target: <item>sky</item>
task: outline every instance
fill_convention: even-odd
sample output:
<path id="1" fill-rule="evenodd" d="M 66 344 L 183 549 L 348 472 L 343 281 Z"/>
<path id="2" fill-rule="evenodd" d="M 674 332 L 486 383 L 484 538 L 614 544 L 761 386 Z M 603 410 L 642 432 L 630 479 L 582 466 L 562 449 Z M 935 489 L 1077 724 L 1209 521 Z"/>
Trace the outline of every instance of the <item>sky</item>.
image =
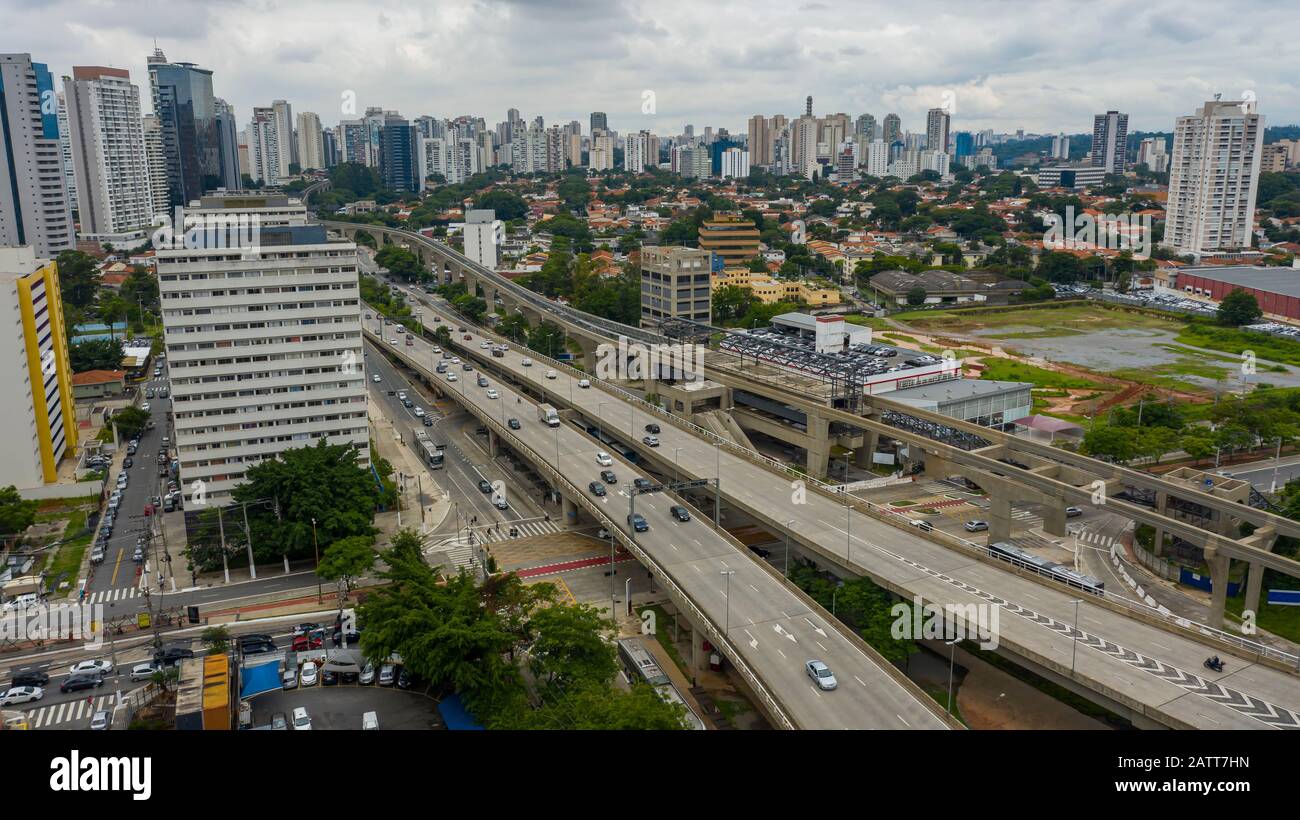
<path id="1" fill-rule="evenodd" d="M 482 116 L 490 128 L 516 107 L 527 121 L 541 114 L 548 125 L 578 120 L 588 134 L 590 111 L 606 111 L 612 129 L 678 135 L 686 123 L 743 132 L 752 114 L 799 116 L 809 94 L 816 114 L 899 113 L 907 130 L 923 131 L 926 110 L 948 104 L 954 130 L 1090 133 L 1093 114 L 1115 109 L 1130 114 L 1129 130 L 1171 130 L 1175 116 L 1191 113 L 1217 92 L 1232 100 L 1252 92 L 1268 125 L 1300 123 L 1300 3 L 1169 0 L 894 2 L 822 0 L 552 0 L 386 0 L 381 4 L 336 0 L 42 0 L 0 0 L 0 52 L 29 52 L 59 77 L 78 64 L 128 68 L 149 109 L 145 59 L 156 43 L 171 61 L 195 63 L 214 72 L 214 92 L 235 106 L 241 130 L 255 106 L 286 98 L 296 112 L 313 110 L 327 127 L 352 116 L 344 106 L 353 99 L 357 113 L 376 105 L 407 116 Z"/>

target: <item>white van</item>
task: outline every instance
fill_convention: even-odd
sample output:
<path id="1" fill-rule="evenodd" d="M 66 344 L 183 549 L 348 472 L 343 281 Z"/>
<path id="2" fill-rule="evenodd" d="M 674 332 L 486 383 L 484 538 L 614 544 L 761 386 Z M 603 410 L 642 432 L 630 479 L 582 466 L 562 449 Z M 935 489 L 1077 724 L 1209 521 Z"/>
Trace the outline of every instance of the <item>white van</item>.
<path id="1" fill-rule="evenodd" d="M 376 711 L 369 711 L 364 713 L 362 721 L 362 730 L 379 730 L 379 724 Z"/>
<path id="2" fill-rule="evenodd" d="M 305 707 L 297 707 L 293 710 L 292 717 L 292 723 L 295 730 L 312 730 L 311 720 Z"/>

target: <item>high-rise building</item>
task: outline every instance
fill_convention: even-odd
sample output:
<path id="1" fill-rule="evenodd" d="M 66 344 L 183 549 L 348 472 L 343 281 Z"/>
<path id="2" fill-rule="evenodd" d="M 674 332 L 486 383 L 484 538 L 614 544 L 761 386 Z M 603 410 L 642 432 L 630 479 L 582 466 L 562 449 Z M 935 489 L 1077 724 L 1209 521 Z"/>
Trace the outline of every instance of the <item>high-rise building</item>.
<path id="1" fill-rule="evenodd" d="M 54 261 L 38 257 L 30 245 L 0 248 L 0 329 L 0 375 L 8 386 L 0 398 L 0 412 L 6 420 L 6 433 L 0 437 L 0 485 L 28 489 L 57 482 L 59 461 L 75 452 L 78 430 L 71 385 L 71 371 L 57 267 Z"/>
<path id="2" fill-rule="evenodd" d="M 962 131 L 954 133 L 954 153 L 955 161 L 969 167 L 970 159 L 974 151 L 974 136 L 969 132 Z"/>
<path id="3" fill-rule="evenodd" d="M 926 149 L 947 154 L 949 141 L 950 115 L 946 110 L 941 108 L 931 108 L 927 114 Z"/>
<path id="4" fill-rule="evenodd" d="M 762 167 L 770 166 L 772 162 L 771 150 L 773 141 L 769 131 L 771 121 L 760 114 L 749 117 L 747 132 L 747 143 L 751 159 L 754 165 Z"/>
<path id="5" fill-rule="evenodd" d="M 588 167 L 595 172 L 614 170 L 614 163 L 615 141 L 613 137 L 602 131 L 598 134 L 594 132 L 591 141 L 591 145 L 588 156 Z"/>
<path id="6" fill-rule="evenodd" d="M 153 110 L 161 128 L 168 173 L 170 205 L 184 205 L 197 198 L 205 191 L 223 187 L 238 189 L 241 180 L 225 178 L 235 164 L 222 161 L 222 142 L 212 84 L 212 72 L 188 63 L 170 63 L 161 50 L 156 49 L 147 59 Z"/>
<path id="7" fill-rule="evenodd" d="M 418 178 L 418 131 L 402 117 L 389 114 L 385 119 L 380 135 L 380 153 L 379 174 L 384 187 L 396 191 L 419 191 L 423 189 L 423 180 Z"/>
<path id="8" fill-rule="evenodd" d="M 868 143 L 876 138 L 877 123 L 874 116 L 868 113 L 864 113 L 859 116 L 856 122 L 856 134 L 862 136 L 866 137 Z"/>
<path id="9" fill-rule="evenodd" d="M 464 242 L 464 255 L 481 265 L 490 269 L 495 269 L 498 262 L 498 250 L 504 238 L 504 226 L 502 221 L 495 218 L 495 211 L 488 209 L 475 209 L 466 211 L 463 236 Z"/>
<path id="10" fill-rule="evenodd" d="M 592 112 L 590 115 L 590 131 L 594 136 L 598 130 L 603 131 L 608 131 L 608 124 L 606 112 Z"/>
<path id="11" fill-rule="evenodd" d="M 370 165 L 368 127 L 365 119 L 343 120 L 339 125 L 341 161 L 347 163 Z"/>
<path id="12" fill-rule="evenodd" d="M 75 176 L 66 101 L 64 94 L 60 91 L 57 95 L 58 103 L 58 125 L 61 155 L 63 160 L 65 187 L 68 197 L 69 207 L 74 210 L 78 208 Z"/>
<path id="13" fill-rule="evenodd" d="M 319 117 L 314 112 L 300 112 L 297 116 L 297 130 L 298 161 L 302 169 L 322 169 L 326 167 L 324 156 L 323 133 Z"/>
<path id="14" fill-rule="evenodd" d="M 1069 160 L 1070 138 L 1063 133 L 1058 133 L 1058 135 L 1053 137 L 1050 153 L 1052 159 L 1061 160 Z"/>
<path id="15" fill-rule="evenodd" d="M 656 328 L 665 319 L 680 318 L 706 323 L 711 321 L 711 254 L 709 250 L 670 246 L 644 246 L 640 253 L 641 283 L 641 327 Z"/>
<path id="16" fill-rule="evenodd" d="M 232 254 L 229 247 L 158 249 L 157 260 L 166 350 L 170 367 L 174 436 L 183 486 L 202 480 L 209 503 L 224 505 L 249 468 L 295 447 L 313 446 L 322 439 L 332 445 L 348 445 L 359 451 L 358 464 L 369 465 L 367 407 L 356 244 L 328 236 L 323 226 L 308 224 L 305 205 L 286 196 L 230 194 L 203 197 L 187 214 L 243 218 L 273 213 L 274 219 L 263 219 L 254 251 Z"/>
<path id="17" fill-rule="evenodd" d="M 888 144 L 901 140 L 903 135 L 900 118 L 897 114 L 889 113 L 884 118 L 882 128 L 882 139 Z"/>
<path id="18" fill-rule="evenodd" d="M 291 165 L 299 165 L 296 141 L 294 137 L 294 120 L 290 103 L 284 100 L 274 100 L 272 105 L 282 148 L 281 153 L 281 160 L 280 177 L 288 177 L 292 175 Z"/>
<path id="19" fill-rule="evenodd" d="M 630 134 L 626 137 L 624 152 L 624 168 L 635 173 L 643 171 L 647 165 L 658 166 L 657 139 L 647 130 L 642 130 L 635 134 Z"/>
<path id="20" fill-rule="evenodd" d="M 277 186 L 288 173 L 282 173 L 282 167 L 288 172 L 281 160 L 289 147 L 281 142 L 282 134 L 275 110 L 271 107 L 254 107 L 252 120 L 249 124 L 247 131 L 249 147 L 250 175 L 253 181 L 268 186 Z"/>
<path id="21" fill-rule="evenodd" d="M 752 221 L 735 212 L 716 212 L 711 218 L 702 223 L 698 230 L 698 244 L 700 249 L 710 251 L 722 257 L 727 265 L 742 265 L 760 253 L 760 233 Z"/>
<path id="22" fill-rule="evenodd" d="M 1288 159 L 1288 150 L 1287 146 L 1277 143 L 1263 146 L 1261 154 L 1261 172 L 1281 173 L 1285 171 Z"/>
<path id="23" fill-rule="evenodd" d="M 750 168 L 750 152 L 734 146 L 724 150 L 721 154 L 721 177 L 726 178 L 748 178 Z"/>
<path id="24" fill-rule="evenodd" d="M 240 187 L 242 183 L 242 172 L 239 163 L 239 131 L 234 108 L 222 98 L 213 98 L 217 133 L 219 178 L 223 187 Z"/>
<path id="25" fill-rule="evenodd" d="M 790 124 L 790 160 L 792 173 L 812 179 L 819 169 L 817 145 L 820 133 L 820 123 L 813 114 L 813 101 L 811 95 L 806 98 L 805 113 Z"/>
<path id="26" fill-rule="evenodd" d="M 160 215 L 168 214 L 169 204 L 169 190 L 166 161 L 161 127 L 156 117 L 152 115 L 145 115 L 140 118 L 147 170 L 149 177 L 151 222 Z"/>
<path id="27" fill-rule="evenodd" d="M 52 76 L 44 64 L 33 63 L 29 54 L 0 54 L 0 245 L 31 245 L 39 257 L 52 258 L 62 251 L 75 248 L 74 228 L 67 196 L 57 113 L 57 99 Z"/>
<path id="28" fill-rule="evenodd" d="M 836 181 L 843 184 L 847 184 L 856 178 L 856 166 L 854 143 L 850 141 L 842 145 L 836 157 Z"/>
<path id="29" fill-rule="evenodd" d="M 1149 171 L 1156 173 L 1164 173 L 1168 171 L 1169 163 L 1169 155 L 1166 149 L 1166 139 L 1162 136 L 1145 138 L 1140 142 L 1137 159 L 1138 164 L 1145 164 Z"/>
<path id="30" fill-rule="evenodd" d="M 1126 164 L 1128 115 L 1113 110 L 1103 114 L 1099 114 L 1094 117 L 1094 126 L 1090 160 L 1090 165 L 1104 168 L 1106 174 L 1118 174 L 1124 172 Z"/>
<path id="31" fill-rule="evenodd" d="M 1259 178 L 1264 130 L 1264 117 L 1256 112 L 1254 101 L 1224 101 L 1217 99 L 1206 102 L 1195 114 L 1176 118 L 1170 166 L 1170 178 L 1164 244 L 1182 253 L 1196 255 L 1222 250 L 1250 248 L 1253 240 L 1254 214 Z"/>
<path id="32" fill-rule="evenodd" d="M 328 128 L 322 130 L 322 146 L 324 165 L 325 168 L 332 168 L 339 163 L 339 148 L 338 144 L 337 133 L 334 128 Z"/>
<path id="33" fill-rule="evenodd" d="M 889 144 L 881 139 L 871 141 L 868 147 L 867 162 L 867 173 L 872 177 L 882 178 L 887 175 L 890 157 Z"/>

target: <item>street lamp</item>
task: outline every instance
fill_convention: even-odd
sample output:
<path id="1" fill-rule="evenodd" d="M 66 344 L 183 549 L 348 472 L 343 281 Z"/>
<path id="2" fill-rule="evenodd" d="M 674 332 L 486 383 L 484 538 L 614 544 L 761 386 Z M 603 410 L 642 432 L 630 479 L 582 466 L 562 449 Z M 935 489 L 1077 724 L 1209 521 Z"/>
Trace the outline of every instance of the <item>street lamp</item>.
<path id="1" fill-rule="evenodd" d="M 318 581 L 318 603 L 323 603 L 323 596 L 321 580 L 319 573 L 319 552 L 316 527 L 316 520 L 313 516 L 311 520 L 313 536 L 313 543 L 315 555 L 316 572 Z"/>
<path id="2" fill-rule="evenodd" d="M 1071 675 L 1073 677 L 1075 673 L 1075 662 L 1077 658 L 1078 634 L 1078 610 L 1081 599 L 1072 599 L 1075 608 L 1074 613 L 1074 624 L 1072 634 L 1072 644 L 1073 648 L 1072 652 Z"/>
<path id="3" fill-rule="evenodd" d="M 731 576 L 735 575 L 735 570 L 721 570 L 720 574 L 726 577 L 726 614 L 725 619 L 724 638 L 729 634 L 729 614 L 730 592 L 730 586 Z"/>
<path id="4" fill-rule="evenodd" d="M 674 483 L 680 482 L 679 473 L 679 453 L 682 447 L 674 448 Z"/>
<path id="5" fill-rule="evenodd" d="M 785 542 L 784 571 L 783 573 L 785 577 L 789 578 L 790 530 L 796 522 L 791 520 L 786 523 Z"/>
<path id="6" fill-rule="evenodd" d="M 955 654 L 956 640 L 950 640 L 945 642 L 950 648 L 950 671 L 948 685 L 948 701 L 947 710 L 949 715 L 952 715 L 953 703 L 953 673 L 955 662 Z"/>

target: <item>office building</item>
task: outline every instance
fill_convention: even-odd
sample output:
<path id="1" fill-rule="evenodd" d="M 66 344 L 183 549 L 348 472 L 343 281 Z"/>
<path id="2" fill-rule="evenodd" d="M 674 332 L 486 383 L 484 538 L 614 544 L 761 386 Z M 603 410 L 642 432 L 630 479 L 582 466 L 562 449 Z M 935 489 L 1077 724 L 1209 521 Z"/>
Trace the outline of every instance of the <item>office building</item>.
<path id="1" fill-rule="evenodd" d="M 902 139 L 903 133 L 901 126 L 901 119 L 897 114 L 889 113 L 884 118 L 882 126 L 882 138 L 887 144 L 891 144 Z"/>
<path id="2" fill-rule="evenodd" d="M 590 115 L 590 131 L 594 136 L 598 131 L 608 131 L 608 127 L 607 116 L 605 112 L 592 112 Z"/>
<path id="3" fill-rule="evenodd" d="M 154 216 L 150 173 L 141 118 L 139 88 L 131 83 L 127 70 L 102 67 L 75 66 L 71 77 L 63 77 L 75 174 L 81 197 L 78 213 L 80 237 L 91 240 L 120 246 L 141 242 Z"/>
<path id="4" fill-rule="evenodd" d="M 735 212 L 715 212 L 712 218 L 703 222 L 698 230 L 699 249 L 711 251 L 724 259 L 726 265 L 742 265 L 760 253 L 760 233 L 752 221 Z"/>
<path id="5" fill-rule="evenodd" d="M 239 187 L 241 180 L 227 176 L 237 167 L 233 160 L 223 162 L 221 130 L 212 85 L 212 72 L 188 63 L 170 63 L 161 50 L 156 49 L 147 59 L 153 111 L 159 122 L 167 168 L 170 205 L 184 205 L 197 198 L 205 191 L 223 187 L 234 189 Z"/>
<path id="6" fill-rule="evenodd" d="M 298 149 L 298 161 L 302 170 L 327 168 L 324 157 L 323 132 L 319 118 L 314 112 L 300 112 L 297 116 L 296 138 Z"/>
<path id="7" fill-rule="evenodd" d="M 974 150 L 974 136 L 969 132 L 962 131 L 954 133 L 954 155 L 955 161 L 965 166 L 969 166 Z"/>
<path id="8" fill-rule="evenodd" d="M 313 446 L 322 439 L 332 445 L 350 445 L 359 451 L 359 464 L 369 465 L 366 376 L 363 358 L 356 244 L 328 236 L 323 226 L 308 224 L 305 205 L 285 195 L 233 193 L 204 197 L 186 215 L 261 219 L 254 251 L 237 248 L 159 248 L 157 260 L 166 350 L 170 368 L 174 438 L 182 487 L 201 479 L 209 504 L 225 504 L 250 467 L 295 447 Z"/>
<path id="9" fill-rule="evenodd" d="M 6 433 L 0 437 L 0 486 L 13 485 L 22 491 L 57 482 L 60 460 L 74 455 L 79 436 L 72 394 L 71 371 L 56 262 L 38 257 L 30 245 L 10 247 L 0 247 L 0 329 L 0 375 L 7 387 L 0 397 L 0 413 L 6 421 Z"/>
<path id="10" fill-rule="evenodd" d="M 1081 189 L 1103 185 L 1106 174 L 1104 168 L 1082 164 L 1068 166 L 1045 166 L 1038 169 L 1036 175 L 1036 183 L 1039 188 L 1053 188 L 1058 187 L 1074 189 Z"/>
<path id="11" fill-rule="evenodd" d="M 1264 117 L 1256 112 L 1254 101 L 1224 101 L 1216 99 L 1207 102 L 1194 115 L 1177 118 L 1174 131 L 1166 222 L 1163 244 L 1185 254 L 1199 255 L 1216 251 L 1250 248 L 1253 239 L 1254 215 L 1262 154 Z"/>
<path id="12" fill-rule="evenodd" d="M 504 239 L 504 226 L 502 221 L 495 218 L 495 211 L 488 209 L 475 209 L 466 212 L 464 230 L 464 255 L 488 269 L 495 269 L 498 262 L 498 249 Z M 495 309 L 490 304 L 489 310 Z"/>
<path id="13" fill-rule="evenodd" d="M 380 155 L 379 174 L 384 187 L 397 191 L 419 191 L 423 189 L 423 180 L 418 177 L 418 130 L 406 120 L 398 116 L 387 116 L 380 134 Z"/>
<path id="14" fill-rule="evenodd" d="M 644 246 L 640 254 L 641 278 L 641 326 L 649 328 L 658 327 L 664 319 L 681 318 L 709 324 L 711 317 L 711 254 L 707 250 L 668 246 Z"/>
<path id="15" fill-rule="evenodd" d="M 240 187 L 242 183 L 242 171 L 239 164 L 239 130 L 234 108 L 222 98 L 213 98 L 217 133 L 219 177 L 225 187 Z"/>
<path id="16" fill-rule="evenodd" d="M 925 147 L 931 151 L 947 153 L 949 142 L 950 116 L 947 111 L 941 108 L 931 108 L 927 115 L 927 126 Z"/>
<path id="17" fill-rule="evenodd" d="M 1090 161 L 1091 166 L 1104 168 L 1106 174 L 1118 174 L 1124 172 L 1126 165 L 1128 115 L 1113 111 L 1095 116 Z"/>
<path id="18" fill-rule="evenodd" d="M 44 64 L 32 62 L 30 54 L 0 54 L 0 245 L 30 245 L 39 258 L 52 258 L 62 251 L 75 249 L 74 228 L 65 185 L 65 172 L 58 123 L 56 93 L 52 76 Z"/>

